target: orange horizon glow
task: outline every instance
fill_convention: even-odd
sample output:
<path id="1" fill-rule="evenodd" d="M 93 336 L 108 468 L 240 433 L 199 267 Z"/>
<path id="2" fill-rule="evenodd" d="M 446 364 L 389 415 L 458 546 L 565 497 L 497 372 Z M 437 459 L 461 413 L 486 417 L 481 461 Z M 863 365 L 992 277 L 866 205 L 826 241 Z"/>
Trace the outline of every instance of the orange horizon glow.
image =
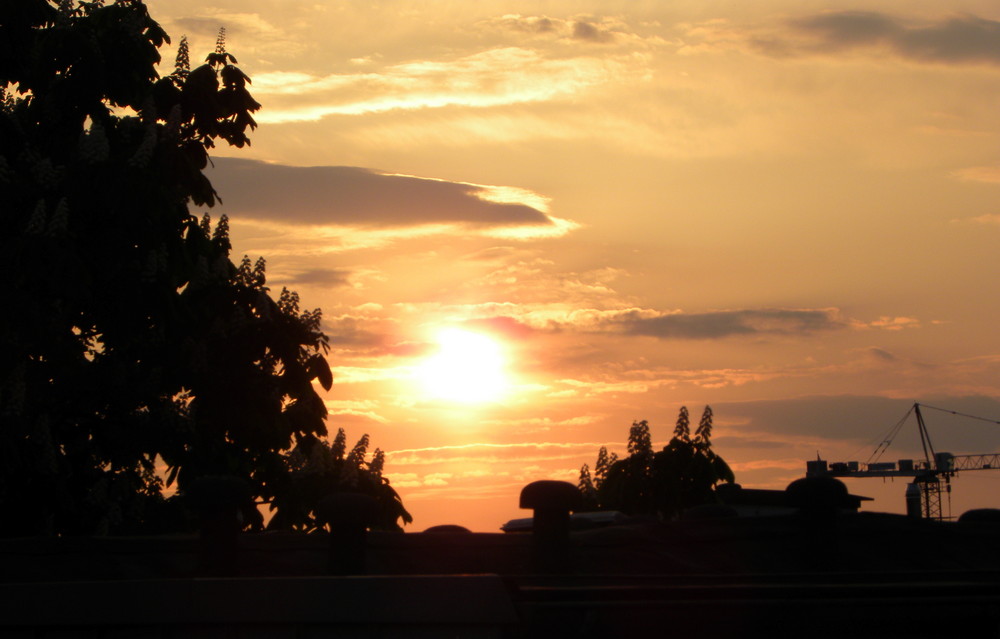
<path id="1" fill-rule="evenodd" d="M 306 308 L 322 307 L 334 376 L 327 425 L 388 451 L 385 472 L 415 519 L 411 531 L 449 522 L 488 532 L 518 515 L 519 488 L 539 478 L 576 482 L 582 463 L 593 465 L 600 445 L 622 455 L 633 420 L 648 420 L 654 441 L 668 441 L 680 407 L 715 410 L 714 446 L 745 487 L 780 489 L 804 475 L 806 459 L 848 457 L 875 440 L 917 400 L 1000 420 L 1000 346 L 997 250 L 1000 240 L 1000 52 L 982 32 L 1000 29 L 1000 5 L 993 0 L 965 0 L 958 15 L 937 6 L 890 0 L 864 13 L 831 1 L 780 0 L 620 4 L 555 0 L 540 8 L 507 0 L 296 4 L 295 12 L 244 0 L 149 0 L 150 13 L 172 35 L 187 34 L 193 51 L 211 50 L 221 24 L 262 108 L 251 148 L 217 150 L 215 166 L 210 175 L 230 219 L 234 252 L 268 259 L 268 287 L 296 290 Z M 940 423 L 930 424 L 936 447 L 958 454 L 1000 450 L 1000 434 Z M 860 483 L 850 490 L 879 498 L 865 509 L 903 512 L 902 486 Z M 984 476 L 956 483 L 955 508 L 997 504 Z M 920 443 L 900 442 L 900 457 L 913 456 Z M 161 50 L 168 74 L 174 50 Z"/>

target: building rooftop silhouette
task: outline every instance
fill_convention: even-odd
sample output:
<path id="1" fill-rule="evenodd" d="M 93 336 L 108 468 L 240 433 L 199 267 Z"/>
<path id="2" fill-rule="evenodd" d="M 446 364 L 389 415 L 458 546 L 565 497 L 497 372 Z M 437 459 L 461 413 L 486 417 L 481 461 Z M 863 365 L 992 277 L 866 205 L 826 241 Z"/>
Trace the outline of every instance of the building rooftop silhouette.
<path id="1" fill-rule="evenodd" d="M 639 633 L 693 633 L 706 637 L 804 634 L 812 637 L 857 636 L 909 637 L 948 632 L 960 623 L 964 632 L 994 633 L 1000 619 L 1000 524 L 991 517 L 944 523 L 835 507 L 817 513 L 805 507 L 767 516 L 738 516 L 733 508 L 722 507 L 670 522 L 611 517 L 617 524 L 568 531 L 560 562 L 538 556 L 538 529 L 523 533 L 477 533 L 441 527 L 421 533 L 368 532 L 356 551 L 363 556 L 356 573 L 338 574 L 331 534 L 245 533 L 234 537 L 225 566 L 205 556 L 213 548 L 196 535 L 120 538 L 36 538 L 0 540 L 0 637 L 173 637 L 208 636 L 306 638 L 317 637 L 546 637 L 627 636 Z"/>

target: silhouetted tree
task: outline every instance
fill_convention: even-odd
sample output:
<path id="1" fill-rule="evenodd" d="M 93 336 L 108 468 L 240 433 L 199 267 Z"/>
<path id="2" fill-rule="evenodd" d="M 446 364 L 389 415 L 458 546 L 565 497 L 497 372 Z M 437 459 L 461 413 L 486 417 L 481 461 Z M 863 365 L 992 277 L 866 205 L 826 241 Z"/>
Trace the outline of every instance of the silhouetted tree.
<path id="1" fill-rule="evenodd" d="M 710 406 L 706 406 L 696 431 L 694 441 L 708 444 L 710 441 L 713 424 L 713 412 Z"/>
<path id="2" fill-rule="evenodd" d="M 633 423 L 630 430 L 627 449 L 629 456 L 633 456 L 648 457 L 652 455 L 652 445 L 648 422 L 645 420 Z"/>
<path id="3" fill-rule="evenodd" d="M 582 510 L 593 510 L 599 507 L 599 503 L 597 495 L 597 490 L 592 478 L 589 466 L 586 463 L 581 466 L 578 483 L 578 489 L 581 493 L 583 497 L 583 505 Z"/>
<path id="4" fill-rule="evenodd" d="M 157 78 L 158 48 L 169 39 L 140 0 L 92 1 L 15 0 L 0 3 L 0 223 L 0 267 L 8 282 L 0 330 L 0 505 L 6 523 L 0 534 L 90 534 L 164 529 L 172 517 L 158 469 L 167 466 L 166 485 L 176 482 L 182 494 L 201 475 L 229 475 L 245 479 L 257 501 L 270 502 L 290 472 L 284 451 L 326 435 L 326 409 L 312 382 L 329 389 L 332 381 L 319 311 L 300 311 L 298 295 L 284 289 L 275 301 L 266 286 L 264 260 L 231 262 L 227 220 L 193 217 L 188 206 L 212 206 L 219 198 L 203 171 L 217 140 L 239 148 L 250 143 L 246 132 L 256 126 L 251 114 L 260 107 L 247 90 L 249 80 L 226 50 L 223 31 L 206 63 L 191 70 L 187 42 L 181 41 L 173 73 Z"/>
<path id="5" fill-rule="evenodd" d="M 627 447 L 628 455 L 622 459 L 616 459 L 609 464 L 606 476 L 598 492 L 598 499 L 602 506 L 629 513 L 642 513 L 648 511 L 652 493 L 652 482 L 651 465 L 654 458 L 647 420 L 633 422 L 630 429 Z"/>
<path id="6" fill-rule="evenodd" d="M 606 447 L 602 446 L 599 450 L 594 472 L 594 479 L 593 481 L 595 488 L 599 489 L 607 477 L 609 469 L 617 460 L 617 455 L 613 453 L 609 454 Z"/>
<path id="7" fill-rule="evenodd" d="M 324 497 L 339 492 L 364 493 L 376 499 L 380 507 L 379 528 L 385 530 L 400 530 L 400 523 L 412 523 L 412 517 L 405 509 L 399 496 L 382 474 L 384 455 L 380 449 L 375 450 L 370 461 L 365 460 L 370 437 L 365 433 L 348 455 L 342 443 L 347 439 L 344 430 L 339 429 L 332 445 L 319 438 L 303 438 L 284 456 L 289 472 L 280 481 L 271 508 L 276 511 L 267 526 L 271 530 L 291 530 L 312 531 L 323 527 L 314 511 Z"/>
<path id="8" fill-rule="evenodd" d="M 712 415 L 711 407 L 706 407 L 693 439 L 690 434 L 689 417 L 686 407 L 681 408 L 672 439 L 661 451 L 653 452 L 649 427 L 646 421 L 633 422 L 629 435 L 627 457 L 609 462 L 608 452 L 603 446 L 598 455 L 598 469 L 604 464 L 607 469 L 599 483 L 595 481 L 596 504 L 599 509 L 618 510 L 630 514 L 654 515 L 665 518 L 672 518 L 686 508 L 715 501 L 714 487 L 721 482 L 732 482 L 736 479 L 726 462 L 711 449 Z M 581 472 L 581 492 L 587 495 L 583 481 L 585 465 Z"/>
<path id="9" fill-rule="evenodd" d="M 679 412 L 678 418 L 675 425 L 674 434 L 674 438 L 685 441 L 690 438 L 690 424 L 689 413 L 686 406 L 682 406 Z"/>
<path id="10" fill-rule="evenodd" d="M 657 453 L 653 465 L 656 487 L 655 504 L 656 510 L 666 516 L 672 516 L 691 506 L 715 502 L 714 487 L 721 482 L 731 483 L 735 481 L 734 474 L 726 462 L 712 450 L 711 439 L 713 414 L 710 407 L 706 406 L 693 439 L 689 434 L 687 409 L 682 407 L 675 431 L 675 435 L 663 450 Z"/>

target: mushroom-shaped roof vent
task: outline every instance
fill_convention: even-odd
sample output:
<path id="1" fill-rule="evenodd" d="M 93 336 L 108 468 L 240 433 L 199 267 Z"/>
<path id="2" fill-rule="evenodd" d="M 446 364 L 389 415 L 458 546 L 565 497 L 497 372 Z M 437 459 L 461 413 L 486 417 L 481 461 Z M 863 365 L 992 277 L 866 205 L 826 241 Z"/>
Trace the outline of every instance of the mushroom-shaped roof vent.
<path id="1" fill-rule="evenodd" d="M 974 509 L 966 511 L 958 518 L 958 522 L 979 522 L 995 524 L 1000 524 L 1000 509 L 988 508 L 983 508 L 979 509 Z"/>
<path id="2" fill-rule="evenodd" d="M 463 526 L 454 524 L 442 524 L 432 526 L 424 530 L 423 533 L 436 534 L 444 534 L 461 533 L 459 534 L 472 533 L 469 529 Z"/>
<path id="3" fill-rule="evenodd" d="M 848 506 L 850 502 L 850 496 L 845 484 L 836 478 L 823 476 L 800 478 L 790 483 L 785 490 L 786 498 L 790 506 L 801 508 L 839 508 Z"/>
<path id="4" fill-rule="evenodd" d="M 570 511 L 578 509 L 582 501 L 582 495 L 574 485 L 564 481 L 548 480 L 541 480 L 530 483 L 521 490 L 519 507 L 523 509 L 560 509 Z"/>

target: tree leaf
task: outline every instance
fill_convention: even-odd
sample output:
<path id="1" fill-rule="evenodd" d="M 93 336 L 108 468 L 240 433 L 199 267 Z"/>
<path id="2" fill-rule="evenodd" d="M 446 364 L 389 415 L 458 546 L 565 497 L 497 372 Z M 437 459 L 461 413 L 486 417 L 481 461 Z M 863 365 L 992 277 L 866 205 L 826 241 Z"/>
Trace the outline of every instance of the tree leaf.
<path id="1" fill-rule="evenodd" d="M 331 389 L 333 382 L 333 377 L 331 368 L 325 358 L 318 354 L 313 356 L 310 360 L 309 368 L 310 374 L 313 378 L 317 378 L 324 389 L 328 391 Z"/>

